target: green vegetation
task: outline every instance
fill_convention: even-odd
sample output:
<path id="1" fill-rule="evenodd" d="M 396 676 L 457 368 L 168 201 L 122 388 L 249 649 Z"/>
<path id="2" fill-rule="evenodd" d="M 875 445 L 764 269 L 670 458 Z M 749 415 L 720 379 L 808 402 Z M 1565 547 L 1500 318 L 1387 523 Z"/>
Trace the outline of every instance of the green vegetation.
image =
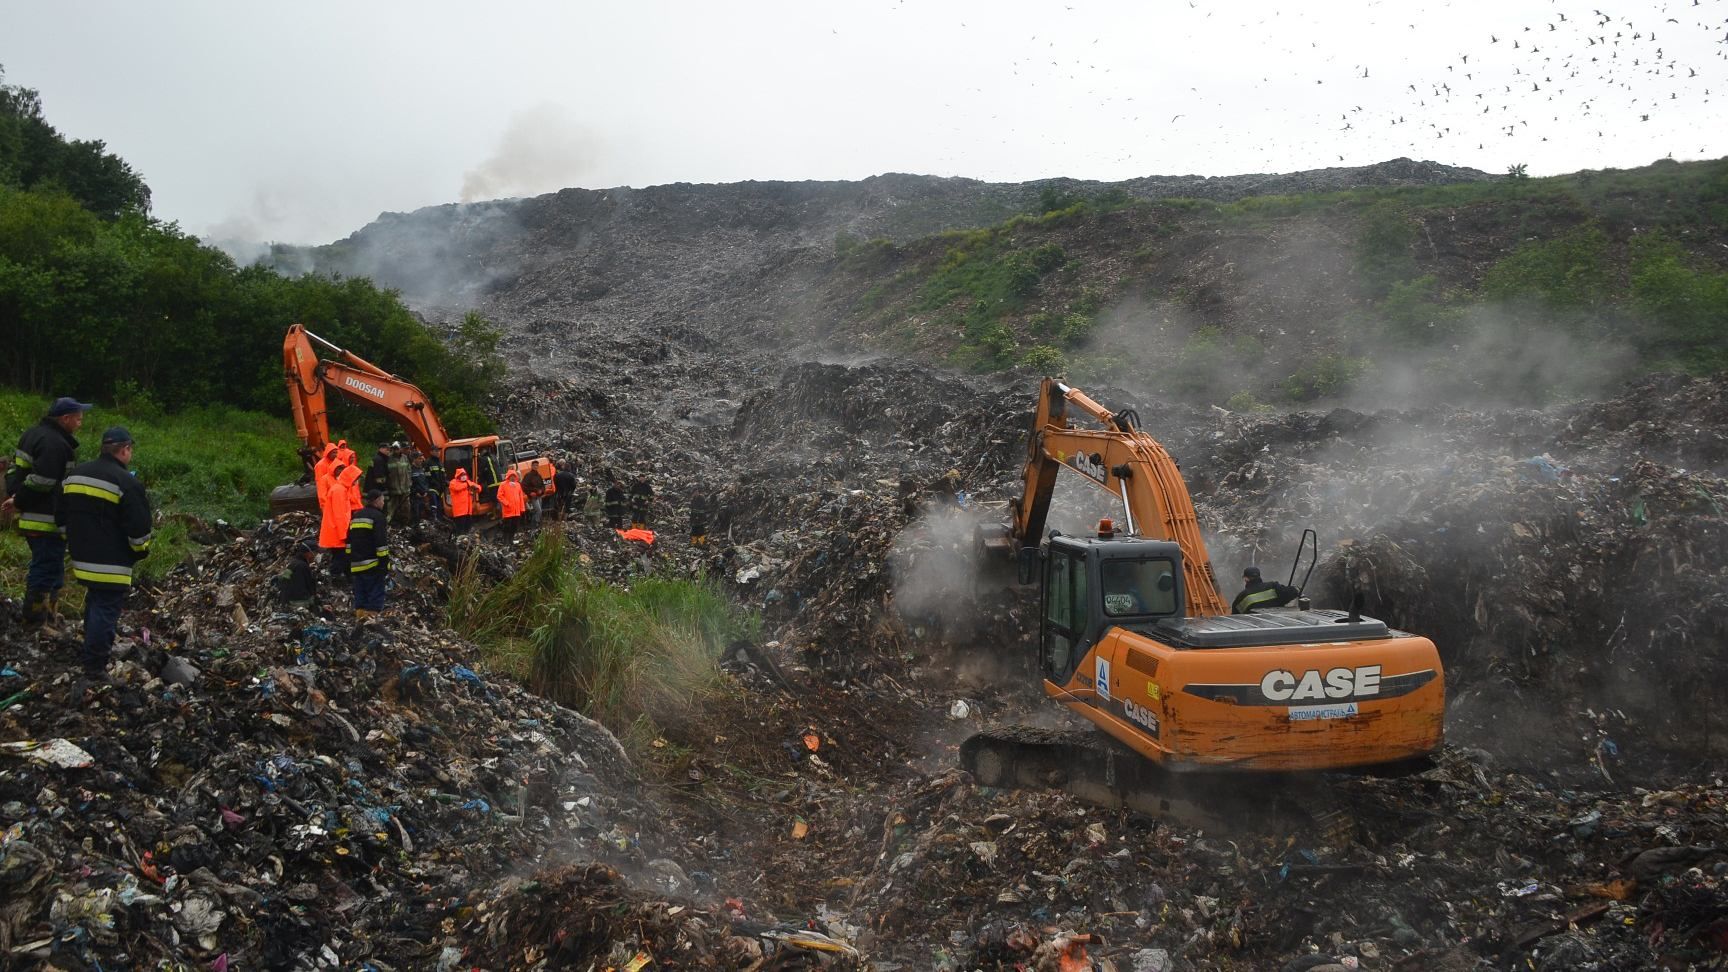
<path id="1" fill-rule="evenodd" d="M 148 490 L 159 519 L 151 554 L 139 567 L 139 576 L 146 581 L 158 579 L 197 548 L 187 535 L 189 520 L 224 520 L 237 527 L 255 526 L 267 512 L 269 492 L 277 485 L 294 481 L 301 473 L 292 426 L 286 420 L 220 406 L 190 409 L 171 415 L 144 404 L 117 410 L 102 408 L 89 412 L 80 434 L 80 462 L 95 458 L 101 430 L 111 425 L 126 425 L 137 441 L 133 469 Z M 0 431 L 8 451 L 24 429 L 40 420 L 49 401 L 42 396 L 0 388 Z M 8 530 L 0 538 L 0 585 L 10 591 L 20 590 L 29 552 L 16 531 Z"/>
<path id="2" fill-rule="evenodd" d="M 625 588 L 607 584 L 581 573 L 576 552 L 558 532 L 545 532 L 536 539 L 533 551 L 508 580 L 488 588 L 470 561 L 458 570 L 451 586 L 449 625 L 481 646 L 490 664 L 520 679 L 536 692 L 580 710 L 604 724 L 635 750 L 660 734 L 660 725 L 685 713 L 717 684 L 716 661 L 734 639 L 755 637 L 759 620 L 743 613 L 706 581 L 644 576 Z"/>
<path id="3" fill-rule="evenodd" d="M 214 404 L 286 415 L 281 356 L 282 337 L 289 324 L 299 321 L 324 337 L 418 383 L 437 405 L 452 434 L 479 434 L 491 428 L 479 405 L 497 377 L 496 331 L 474 314 L 446 335 L 436 334 L 420 322 L 393 293 L 364 280 L 310 276 L 288 279 L 260 267 L 240 268 L 227 256 L 148 214 L 149 190 L 124 162 L 102 152 L 101 142 L 66 142 L 41 118 L 39 97 L 28 89 L 0 85 L 0 332 L 8 335 L 7 352 L 0 360 L 0 384 L 112 404 L 121 394 L 172 410 Z"/>
<path id="4" fill-rule="evenodd" d="M 950 233 L 894 248 L 881 267 L 893 282 L 861 281 L 868 316 L 923 352 L 947 350 L 955 363 L 975 369 L 1063 370 L 1080 382 L 1140 378 L 1189 400 L 1294 403 L 1323 402 L 1393 382 L 1401 389 L 1428 388 L 1437 396 L 1537 403 L 1597 391 L 1652 369 L 1711 372 L 1728 364 L 1728 159 L 1536 179 L 1515 164 L 1504 178 L 1481 182 L 1243 198 L 1233 202 L 1086 198 L 1073 188 L 1046 185 L 1033 209 L 991 227 Z M 1270 245 L 1277 280 L 1297 281 L 1289 302 L 1243 254 Z M 1347 249 L 1348 269 L 1310 258 L 1303 248 L 1331 238 Z M 1115 346 L 1099 347 L 1096 328 L 1108 318 Z M 1161 342 L 1159 347 L 1119 345 L 1136 340 Z"/>
<path id="5" fill-rule="evenodd" d="M 1552 238 L 1526 243 L 1490 268 L 1483 281 L 1482 292 L 1486 298 L 1498 300 L 1528 300 L 1555 309 L 1580 309 L 1598 306 L 1608 300 L 1611 275 L 1608 237 L 1600 228 L 1592 226 Z"/>
<path id="6" fill-rule="evenodd" d="M 147 213 L 151 195 L 142 178 L 125 161 L 105 151 L 105 144 L 98 140 L 67 141 L 42 115 L 40 97 L 35 90 L 4 84 L 4 70 L 0 68 L 0 186 L 65 194 L 93 213 L 111 220 L 127 213 Z"/>
<path id="7" fill-rule="evenodd" d="M 1631 299 L 1636 312 L 1652 322 L 1645 344 L 1646 353 L 1654 360 L 1694 372 L 1718 371 L 1728 367 L 1728 271 L 1698 269 L 1687 252 L 1669 237 L 1654 233 L 1635 240 L 1630 278 Z"/>

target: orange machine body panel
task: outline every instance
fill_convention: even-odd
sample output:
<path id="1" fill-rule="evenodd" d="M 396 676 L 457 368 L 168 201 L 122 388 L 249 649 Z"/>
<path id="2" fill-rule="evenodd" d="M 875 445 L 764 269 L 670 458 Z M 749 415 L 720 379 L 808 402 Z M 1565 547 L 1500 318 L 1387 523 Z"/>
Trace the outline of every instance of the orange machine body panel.
<path id="1" fill-rule="evenodd" d="M 1303 643 L 1268 647 L 1184 649 L 1130 628 L 1114 627 L 1082 659 L 1065 685 L 1044 679 L 1044 691 L 1146 757 L 1171 768 L 1227 768 L 1274 771 L 1344 769 L 1416 758 L 1438 752 L 1443 742 L 1444 676 L 1437 650 L 1429 639 L 1396 632 L 1381 640 Z"/>

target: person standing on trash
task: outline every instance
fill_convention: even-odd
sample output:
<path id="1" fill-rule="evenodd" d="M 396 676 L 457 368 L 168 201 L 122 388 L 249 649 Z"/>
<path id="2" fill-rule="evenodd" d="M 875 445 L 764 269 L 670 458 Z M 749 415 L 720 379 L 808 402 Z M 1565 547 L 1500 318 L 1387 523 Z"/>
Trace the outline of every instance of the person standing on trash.
<path id="1" fill-rule="evenodd" d="M 553 478 L 553 513 L 561 523 L 568 519 L 577 501 L 576 491 L 577 480 L 574 474 L 564 468 L 560 468 L 555 471 Z"/>
<path id="2" fill-rule="evenodd" d="M 629 508 L 628 500 L 622 485 L 615 479 L 611 479 L 604 495 L 604 509 L 607 525 L 613 529 L 623 529 Z"/>
<path id="3" fill-rule="evenodd" d="M 500 483 L 496 496 L 499 507 L 504 536 L 514 542 L 526 508 L 526 495 L 514 468 L 506 472 L 504 481 Z"/>
<path id="4" fill-rule="evenodd" d="M 423 468 L 428 491 L 427 504 L 429 512 L 426 519 L 442 519 L 448 514 L 445 505 L 448 493 L 449 474 L 442 462 L 434 457 L 426 457 L 423 461 Z"/>
<path id="5" fill-rule="evenodd" d="M 529 527 L 532 531 L 538 531 L 541 525 L 544 503 L 547 496 L 547 483 L 543 475 L 532 465 L 520 481 L 526 500 L 526 514 Z"/>
<path id="6" fill-rule="evenodd" d="M 72 436 L 83 424 L 84 414 L 92 406 L 64 396 L 54 401 L 41 421 L 27 429 L 20 438 L 6 480 L 6 499 L 0 507 L 7 514 L 17 513 L 17 525 L 31 552 L 25 580 L 24 620 L 26 624 L 49 623 L 58 612 L 58 596 L 64 584 L 65 539 L 55 520 L 63 479 L 76 460 L 78 441 Z"/>
<path id="7" fill-rule="evenodd" d="M 392 445 L 392 453 L 386 465 L 386 506 L 387 518 L 392 525 L 405 526 L 411 525 L 416 519 L 411 501 L 414 471 L 406 450 L 399 441 Z"/>
<path id="8" fill-rule="evenodd" d="M 693 546 L 702 547 L 707 545 L 709 510 L 709 498 L 699 487 L 691 497 L 689 505 L 689 521 L 690 541 Z"/>
<path id="9" fill-rule="evenodd" d="M 1263 580 L 1260 569 L 1256 566 L 1245 567 L 1243 577 L 1245 586 L 1232 603 L 1232 614 L 1250 613 L 1257 608 L 1284 606 L 1300 596 L 1300 590 L 1287 585 Z"/>
<path id="10" fill-rule="evenodd" d="M 360 467 L 351 464 L 338 478 L 339 483 L 344 487 L 349 503 L 350 513 L 356 512 L 364 505 L 362 481 L 364 473 Z"/>
<path id="11" fill-rule="evenodd" d="M 386 444 L 380 444 L 365 475 L 363 487 L 367 492 L 375 490 L 387 494 L 388 484 L 388 466 L 390 458 L 390 446 Z"/>
<path id="12" fill-rule="evenodd" d="M 103 432 L 100 457 L 72 468 L 63 479 L 57 521 L 65 530 L 74 576 L 85 588 L 84 631 L 82 662 L 86 677 L 102 678 L 109 662 L 121 612 L 133 580 L 134 566 L 148 555 L 152 537 L 152 513 L 145 489 L 128 469 L 135 443 L 126 428 L 117 426 Z"/>
<path id="13" fill-rule="evenodd" d="M 583 481 L 580 487 L 582 491 L 581 513 L 587 526 L 591 527 L 597 527 L 601 525 L 605 515 L 602 496 L 595 482 Z"/>
<path id="14" fill-rule="evenodd" d="M 466 469 L 458 468 L 447 485 L 448 497 L 448 513 L 457 534 L 467 534 L 471 530 L 477 487 L 468 477 Z"/>
<path id="15" fill-rule="evenodd" d="M 278 577 L 278 588 L 281 598 L 287 607 L 311 610 L 315 605 L 317 594 L 317 578 L 312 566 L 318 547 L 312 539 L 302 539 L 296 543 L 286 568 Z"/>
<path id="16" fill-rule="evenodd" d="M 333 443 L 326 445 L 321 457 L 314 465 L 313 470 L 314 477 L 313 482 L 318 494 L 321 495 L 325 484 L 334 474 L 335 468 L 339 463 L 337 457 L 337 448 Z"/>
<path id="17" fill-rule="evenodd" d="M 389 567 L 388 524 L 384 513 L 385 493 L 376 489 L 366 492 L 364 507 L 354 515 L 350 527 L 346 549 L 352 581 L 354 616 L 363 620 L 374 616 L 384 610 Z"/>
<path id="18" fill-rule="evenodd" d="M 346 488 L 340 480 L 350 467 L 337 463 L 325 479 L 319 498 L 321 515 L 319 538 L 319 546 L 327 551 L 330 557 L 328 565 L 333 577 L 340 578 L 347 574 L 345 549 L 352 513 Z"/>
<path id="19" fill-rule="evenodd" d="M 630 490 L 630 512 L 632 529 L 648 529 L 649 514 L 654 494 L 647 475 L 640 473 L 633 479 Z"/>

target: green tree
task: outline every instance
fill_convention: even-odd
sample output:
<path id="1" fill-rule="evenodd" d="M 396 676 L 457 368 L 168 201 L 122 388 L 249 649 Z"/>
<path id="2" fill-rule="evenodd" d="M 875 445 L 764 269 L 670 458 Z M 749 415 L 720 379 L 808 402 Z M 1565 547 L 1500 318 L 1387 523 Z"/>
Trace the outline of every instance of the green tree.
<path id="1" fill-rule="evenodd" d="M 36 90 L 0 83 L 0 185 L 26 189 L 61 188 L 97 215 L 114 220 L 127 212 L 149 212 L 150 192 L 143 179 L 122 159 L 106 151 L 102 141 L 67 141 L 43 118 L 40 97 Z M 0 82 L 4 82 L 4 70 L 0 67 Z"/>

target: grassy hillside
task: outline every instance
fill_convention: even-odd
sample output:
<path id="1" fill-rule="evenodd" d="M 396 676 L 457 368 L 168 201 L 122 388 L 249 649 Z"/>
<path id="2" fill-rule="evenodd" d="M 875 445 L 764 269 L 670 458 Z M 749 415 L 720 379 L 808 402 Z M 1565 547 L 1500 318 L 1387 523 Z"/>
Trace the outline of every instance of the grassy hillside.
<path id="1" fill-rule="evenodd" d="M 96 457 L 102 430 L 113 425 L 126 425 L 136 440 L 133 468 L 150 493 L 158 521 L 152 553 L 139 568 L 144 579 L 156 578 L 185 558 L 195 545 L 187 536 L 190 517 L 208 522 L 220 519 L 239 527 L 253 526 L 266 515 L 269 492 L 277 485 L 295 480 L 301 474 L 293 425 L 284 419 L 226 408 L 195 409 L 171 415 L 149 408 L 121 409 L 97 408 L 88 413 L 80 434 L 80 462 Z M 0 388 L 0 434 L 8 454 L 23 430 L 41 418 L 48 400 L 40 396 Z M 13 530 L 0 539 L 0 582 L 13 596 L 22 591 L 22 569 L 27 560 L 27 547 Z"/>
<path id="2" fill-rule="evenodd" d="M 1175 397 L 1242 405 L 1338 400 L 1353 394 L 1533 402 L 1586 393 L 1647 370 L 1716 371 L 1728 363 L 1728 159 L 1557 177 L 1242 199 L 1134 201 L 1121 194 L 1046 200 L 1041 213 L 1020 215 L 987 229 L 951 233 L 904 245 L 883 241 L 837 240 L 831 299 L 837 339 L 945 358 L 976 371 L 1022 367 L 1093 380 L 1140 381 Z"/>

